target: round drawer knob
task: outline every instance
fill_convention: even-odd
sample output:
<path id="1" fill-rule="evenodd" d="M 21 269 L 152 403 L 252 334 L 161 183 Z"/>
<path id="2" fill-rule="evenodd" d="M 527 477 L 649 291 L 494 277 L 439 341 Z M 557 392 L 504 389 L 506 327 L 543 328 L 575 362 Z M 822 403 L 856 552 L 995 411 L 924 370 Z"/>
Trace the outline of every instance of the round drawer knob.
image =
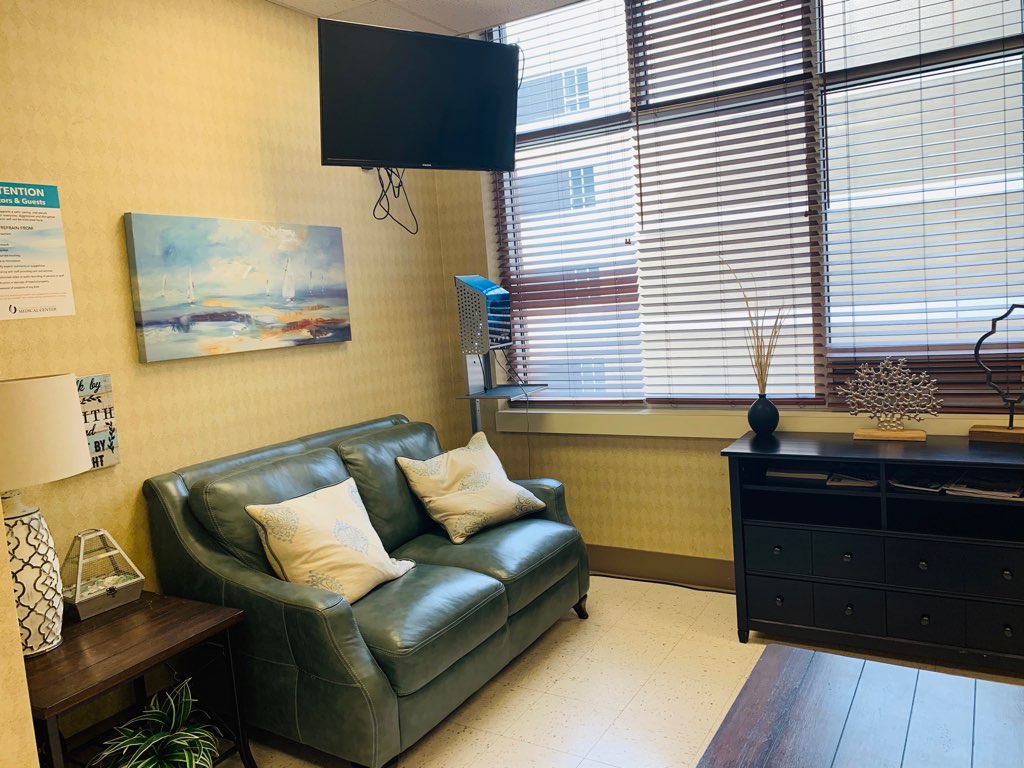
<path id="1" fill-rule="evenodd" d="M 923 560 L 919 561 L 918 566 L 919 570 L 923 571 L 927 571 L 928 569 L 928 563 L 926 560 Z"/>
<path id="2" fill-rule="evenodd" d="M 929 626 L 930 622 L 930 616 L 926 614 L 921 616 L 920 621 L 921 626 Z"/>
<path id="3" fill-rule="evenodd" d="M 854 611 L 854 606 L 851 604 L 847 604 L 845 607 L 844 612 L 846 616 L 850 616 L 853 615 Z"/>
<path id="4" fill-rule="evenodd" d="M 1002 570 L 1002 578 L 1007 581 L 1012 581 L 1013 577 L 1013 573 L 1011 569 L 1006 568 Z"/>
<path id="5" fill-rule="evenodd" d="M 1006 638 L 1013 638 L 1013 629 L 1011 625 L 1005 625 L 1003 628 L 1003 633 Z"/>
<path id="6" fill-rule="evenodd" d="M 779 595 L 780 596 L 776 596 L 775 601 L 776 606 L 782 607 L 784 604 L 784 600 L 783 596 Z"/>
<path id="7" fill-rule="evenodd" d="M 842 560 L 844 563 L 848 563 L 852 562 L 853 557 L 853 553 L 844 553 L 842 556 Z"/>
<path id="8" fill-rule="evenodd" d="M 773 547 L 772 554 L 777 556 L 781 554 L 783 550 L 781 546 L 777 545 Z"/>

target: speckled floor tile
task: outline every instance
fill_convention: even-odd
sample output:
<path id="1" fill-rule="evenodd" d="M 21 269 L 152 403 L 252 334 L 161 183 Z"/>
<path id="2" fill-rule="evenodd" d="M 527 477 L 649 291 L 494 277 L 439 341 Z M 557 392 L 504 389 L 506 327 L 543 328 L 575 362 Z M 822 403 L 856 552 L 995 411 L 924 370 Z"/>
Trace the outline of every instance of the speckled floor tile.
<path id="1" fill-rule="evenodd" d="M 531 744 L 558 750 L 583 757 L 594 746 L 620 713 L 620 709 L 606 705 L 602 702 L 594 701 L 585 704 L 578 701 L 546 693 L 533 703 L 529 711 L 515 721 L 505 733 L 508 737 Z"/>
<path id="2" fill-rule="evenodd" d="M 495 681 L 479 691 L 448 717 L 447 721 L 498 734 L 502 734 L 543 695 L 540 691 Z"/>
<path id="3" fill-rule="evenodd" d="M 477 757 L 479 768 L 577 768 L 582 761 L 580 756 L 506 737 L 499 736 L 483 751 Z"/>
<path id="4" fill-rule="evenodd" d="M 588 759 L 619 768 L 678 768 L 691 765 L 697 755 L 697 749 L 692 743 L 667 733 L 613 724 L 588 754 Z"/>

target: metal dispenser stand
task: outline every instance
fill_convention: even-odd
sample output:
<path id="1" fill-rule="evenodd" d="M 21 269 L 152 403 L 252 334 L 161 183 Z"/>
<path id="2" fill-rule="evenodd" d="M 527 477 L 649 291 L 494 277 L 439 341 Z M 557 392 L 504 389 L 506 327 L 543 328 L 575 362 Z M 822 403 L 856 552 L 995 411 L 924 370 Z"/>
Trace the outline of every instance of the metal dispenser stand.
<path id="1" fill-rule="evenodd" d="M 478 275 L 467 275 L 455 277 L 460 329 L 460 342 L 462 351 L 466 358 L 468 393 L 460 398 L 469 400 L 473 434 L 481 429 L 481 399 L 502 399 L 515 400 L 546 388 L 547 384 L 507 384 L 494 386 L 490 350 L 511 347 L 511 327 L 510 298 L 507 291 L 494 283 Z"/>

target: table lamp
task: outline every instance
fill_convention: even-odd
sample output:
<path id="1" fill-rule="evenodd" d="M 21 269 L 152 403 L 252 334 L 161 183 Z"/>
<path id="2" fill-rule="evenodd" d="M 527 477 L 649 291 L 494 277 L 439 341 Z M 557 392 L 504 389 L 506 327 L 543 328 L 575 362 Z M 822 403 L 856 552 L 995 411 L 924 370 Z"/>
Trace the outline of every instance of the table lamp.
<path id="1" fill-rule="evenodd" d="M 64 604 L 59 562 L 52 538 L 38 507 L 23 502 L 20 489 L 57 480 L 86 471 L 92 466 L 85 434 L 76 378 L 71 374 L 45 377 L 0 381 L 0 488 L 16 605 L 24 655 L 31 656 L 51 650 L 60 644 Z"/>

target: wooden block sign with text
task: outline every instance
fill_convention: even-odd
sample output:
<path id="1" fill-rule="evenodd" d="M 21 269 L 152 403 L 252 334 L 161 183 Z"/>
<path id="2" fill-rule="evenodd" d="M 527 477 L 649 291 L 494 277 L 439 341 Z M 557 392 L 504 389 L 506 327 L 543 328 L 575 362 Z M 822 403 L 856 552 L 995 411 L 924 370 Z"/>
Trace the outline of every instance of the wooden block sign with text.
<path id="1" fill-rule="evenodd" d="M 93 469 L 111 466 L 120 462 L 119 439 L 117 435 L 111 379 L 109 374 L 80 377 L 77 380 L 85 432 L 89 447 Z"/>

